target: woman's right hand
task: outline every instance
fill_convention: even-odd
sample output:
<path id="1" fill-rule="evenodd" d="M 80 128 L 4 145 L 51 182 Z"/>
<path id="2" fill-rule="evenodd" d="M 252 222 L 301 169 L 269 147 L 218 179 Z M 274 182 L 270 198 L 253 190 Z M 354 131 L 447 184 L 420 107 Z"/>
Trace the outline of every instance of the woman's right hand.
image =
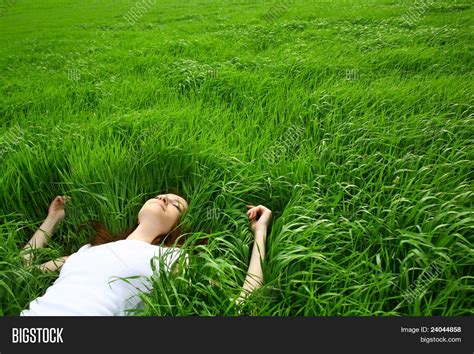
<path id="1" fill-rule="evenodd" d="M 67 196 L 56 196 L 54 200 L 51 203 L 48 210 L 48 217 L 58 222 L 64 219 L 65 215 L 65 209 L 64 211 L 65 206 L 71 199 L 71 197 Z"/>
<path id="2" fill-rule="evenodd" d="M 266 231 L 269 225 L 271 220 L 272 214 L 271 210 L 266 207 L 262 205 L 255 206 L 251 205 L 245 206 L 248 208 L 247 215 L 250 220 L 252 230 L 254 233 L 258 230 Z"/>

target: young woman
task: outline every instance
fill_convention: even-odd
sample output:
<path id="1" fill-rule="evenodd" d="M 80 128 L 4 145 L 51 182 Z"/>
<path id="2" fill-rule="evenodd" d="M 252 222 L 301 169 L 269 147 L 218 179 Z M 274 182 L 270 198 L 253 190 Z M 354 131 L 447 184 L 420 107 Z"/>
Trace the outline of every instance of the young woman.
<path id="1" fill-rule="evenodd" d="M 31 302 L 29 308 L 22 311 L 20 316 L 122 316 L 142 305 L 138 293 L 150 290 L 150 277 L 153 273 L 151 261 L 157 270 L 162 266 L 166 272 L 177 271 L 178 261 L 184 256 L 187 265 L 188 257 L 179 246 L 175 230 L 180 218 L 188 209 L 188 202 L 178 194 L 162 194 L 146 201 L 138 213 L 138 226 L 122 235 L 123 239 L 111 239 L 105 232 L 99 232 L 93 242 L 82 247 L 74 254 L 44 263 L 39 267 L 44 271 L 54 271 L 60 269 L 59 277 L 43 296 L 39 297 Z M 249 268 L 237 304 L 241 303 L 248 294 L 262 285 L 263 279 L 261 264 L 265 256 L 265 244 L 268 228 L 271 218 L 271 210 L 261 205 L 247 205 L 247 212 L 255 238 Z M 23 249 L 23 255 L 28 265 L 32 264 L 33 257 L 32 253 L 33 249 L 44 247 L 56 226 L 65 216 L 64 208 L 70 197 L 57 196 L 50 205 L 47 218 Z"/>

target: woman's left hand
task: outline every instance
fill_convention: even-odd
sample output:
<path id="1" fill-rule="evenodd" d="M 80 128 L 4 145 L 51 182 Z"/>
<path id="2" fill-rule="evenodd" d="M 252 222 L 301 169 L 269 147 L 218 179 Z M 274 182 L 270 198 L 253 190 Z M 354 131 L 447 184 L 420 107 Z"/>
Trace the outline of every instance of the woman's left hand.
<path id="1" fill-rule="evenodd" d="M 262 205 L 255 206 L 251 205 L 245 206 L 248 208 L 247 215 L 250 220 L 252 230 L 254 233 L 258 230 L 266 231 L 270 223 L 272 216 L 271 210 L 266 207 Z"/>
<path id="2" fill-rule="evenodd" d="M 56 197 L 52 202 L 49 207 L 48 212 L 48 217 L 55 219 L 57 221 L 61 221 L 65 216 L 65 212 L 64 208 L 66 204 L 66 203 L 70 201 L 71 197 L 67 196 L 56 196 Z"/>

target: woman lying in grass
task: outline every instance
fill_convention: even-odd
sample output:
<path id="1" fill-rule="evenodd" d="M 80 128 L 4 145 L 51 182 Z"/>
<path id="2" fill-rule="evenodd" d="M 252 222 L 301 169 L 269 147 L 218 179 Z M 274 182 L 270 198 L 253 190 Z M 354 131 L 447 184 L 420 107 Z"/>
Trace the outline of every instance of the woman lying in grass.
<path id="1" fill-rule="evenodd" d="M 125 232 L 114 238 L 104 229 L 99 229 L 93 241 L 82 247 L 74 254 L 44 263 L 39 267 L 44 271 L 54 271 L 61 268 L 59 277 L 43 296 L 39 297 L 31 302 L 29 308 L 22 311 L 20 316 L 119 316 L 126 315 L 128 310 L 137 308 L 140 304 L 139 292 L 146 292 L 148 289 L 146 280 L 153 274 L 150 260 L 154 259 L 157 271 L 160 266 L 164 266 L 167 271 L 177 271 L 178 261 L 182 255 L 188 265 L 188 256 L 181 250 L 176 227 L 180 218 L 188 209 L 187 201 L 178 195 L 172 194 L 164 194 L 148 200 L 144 204 L 138 214 L 138 226 Z M 265 243 L 272 212 L 262 205 L 256 206 L 248 205 L 248 214 L 255 240 L 247 275 L 237 303 L 241 302 L 254 290 L 260 287 L 263 281 L 261 262 L 265 255 Z M 23 249 L 23 256 L 28 265 L 32 264 L 33 256 L 31 250 L 44 247 L 57 224 L 65 217 L 65 204 L 69 201 L 69 197 L 57 196 L 49 207 L 48 215 L 43 223 Z"/>

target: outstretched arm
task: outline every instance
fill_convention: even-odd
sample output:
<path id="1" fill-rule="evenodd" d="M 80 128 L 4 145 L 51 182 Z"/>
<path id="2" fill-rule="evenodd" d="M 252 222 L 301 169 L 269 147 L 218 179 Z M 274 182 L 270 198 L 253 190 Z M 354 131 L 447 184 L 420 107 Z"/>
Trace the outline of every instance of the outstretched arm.
<path id="1" fill-rule="evenodd" d="M 48 215 L 42 224 L 25 246 L 22 251 L 22 255 L 25 260 L 27 265 L 31 266 L 33 259 L 33 249 L 43 248 L 46 245 L 49 238 L 53 233 L 57 225 L 65 216 L 64 206 L 70 199 L 69 197 L 57 196 L 51 204 L 48 211 Z M 44 266 L 47 262 L 40 267 L 51 270 L 52 266 Z"/>
<path id="2" fill-rule="evenodd" d="M 60 221 L 49 215 L 48 216 L 32 237 L 24 247 L 22 253 L 22 255 L 28 265 L 31 265 L 33 258 L 33 249 L 43 248 L 47 243 L 48 239 L 53 233 L 56 226 Z"/>
<path id="3" fill-rule="evenodd" d="M 53 272 L 57 270 L 62 267 L 62 266 L 66 261 L 69 256 L 64 256 L 44 263 L 39 267 L 41 271 L 46 272 L 51 271 L 49 272 Z"/>
<path id="4" fill-rule="evenodd" d="M 267 230 L 271 217 L 271 211 L 267 208 L 261 205 L 256 207 L 249 205 L 250 210 L 246 213 L 251 221 L 252 230 L 255 238 L 248 270 L 241 293 L 236 303 L 239 304 L 251 293 L 262 286 L 263 282 L 263 278 L 262 263 L 265 257 L 265 246 L 267 234 Z"/>

